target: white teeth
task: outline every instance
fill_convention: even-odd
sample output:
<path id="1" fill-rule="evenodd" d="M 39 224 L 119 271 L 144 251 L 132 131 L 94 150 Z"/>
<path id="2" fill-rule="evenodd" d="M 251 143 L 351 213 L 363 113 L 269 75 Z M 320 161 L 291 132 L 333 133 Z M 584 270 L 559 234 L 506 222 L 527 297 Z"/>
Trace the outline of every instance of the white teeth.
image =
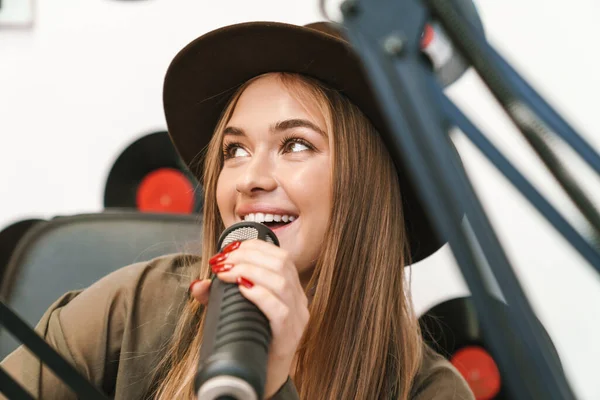
<path id="1" fill-rule="evenodd" d="M 285 223 L 294 221 L 297 217 L 286 215 L 269 214 L 261 213 L 251 213 L 244 216 L 243 219 L 245 221 L 257 222 L 261 223 L 268 222 L 285 222 Z"/>

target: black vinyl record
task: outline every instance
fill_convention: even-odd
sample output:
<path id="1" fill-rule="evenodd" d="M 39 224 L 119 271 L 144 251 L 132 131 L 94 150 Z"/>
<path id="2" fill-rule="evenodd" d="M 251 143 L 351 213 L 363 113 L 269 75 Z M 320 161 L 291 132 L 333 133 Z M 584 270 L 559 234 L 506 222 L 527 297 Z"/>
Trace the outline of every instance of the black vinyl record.
<path id="1" fill-rule="evenodd" d="M 446 301 L 435 306 L 426 312 L 419 320 L 425 342 L 440 354 L 450 360 L 468 382 L 477 400 L 512 400 L 505 385 L 503 385 L 501 373 L 498 368 L 493 355 L 483 335 L 480 323 L 471 297 L 462 297 Z M 504 315 L 508 315 L 509 308 L 506 304 L 498 300 L 494 300 L 498 310 Z M 512 340 L 519 340 L 507 325 L 506 335 Z M 553 356 L 560 362 L 557 352 L 554 348 Z M 545 339 L 552 343 L 544 329 Z"/>
<path id="2" fill-rule="evenodd" d="M 40 219 L 27 219 L 11 224 L 0 232 L 0 280 L 4 275 L 5 268 L 9 261 L 15 249 L 19 242 L 32 227 L 37 224 L 45 220 Z"/>
<path id="3" fill-rule="evenodd" d="M 137 209 L 143 212 L 159 212 L 190 213 L 199 212 L 202 204 L 202 193 L 197 181 L 184 165 L 172 144 L 166 131 L 159 131 L 142 137 L 131 144 L 118 157 L 110 171 L 106 182 L 104 194 L 104 208 L 120 208 Z"/>

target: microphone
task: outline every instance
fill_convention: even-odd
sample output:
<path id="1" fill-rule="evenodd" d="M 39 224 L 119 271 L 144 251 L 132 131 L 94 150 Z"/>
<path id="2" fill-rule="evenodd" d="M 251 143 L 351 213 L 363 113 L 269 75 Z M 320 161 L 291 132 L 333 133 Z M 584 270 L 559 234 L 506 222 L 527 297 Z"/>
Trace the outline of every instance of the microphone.
<path id="1" fill-rule="evenodd" d="M 195 379 L 195 389 L 198 399 L 207 400 L 263 400 L 269 347 L 271 340 L 271 333 L 269 321 L 259 308 L 241 294 L 237 284 L 223 282 L 215 277 L 212 282 L 211 286 L 198 368 Z M 260 239 L 279 246 L 279 242 L 275 234 L 266 226 L 256 222 L 244 221 L 232 225 L 221 234 L 218 243 L 219 251 L 232 242 L 253 239 Z"/>

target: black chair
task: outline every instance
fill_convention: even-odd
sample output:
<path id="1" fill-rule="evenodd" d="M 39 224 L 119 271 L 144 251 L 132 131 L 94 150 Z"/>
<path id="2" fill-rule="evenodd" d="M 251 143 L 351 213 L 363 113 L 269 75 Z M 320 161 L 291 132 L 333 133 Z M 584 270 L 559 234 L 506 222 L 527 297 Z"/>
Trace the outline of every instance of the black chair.
<path id="1" fill-rule="evenodd" d="M 12 256 L 14 250 L 21 239 L 31 228 L 37 224 L 46 222 L 41 219 L 26 219 L 14 223 L 0 231 L 0 287 L 4 274 L 4 272 L 8 263 Z"/>
<path id="2" fill-rule="evenodd" d="M 201 247 L 201 215 L 154 214 L 131 211 L 110 211 L 105 213 L 57 217 L 45 223 L 37 225 L 28 231 L 18 243 L 6 267 L 0 287 L 0 298 L 31 326 L 35 325 L 49 305 L 67 291 L 84 288 L 106 275 L 120 268 L 135 262 L 144 261 L 163 255 L 180 252 L 199 255 Z M 2 329 L 0 333 L 0 359 L 4 358 L 20 344 Z"/>

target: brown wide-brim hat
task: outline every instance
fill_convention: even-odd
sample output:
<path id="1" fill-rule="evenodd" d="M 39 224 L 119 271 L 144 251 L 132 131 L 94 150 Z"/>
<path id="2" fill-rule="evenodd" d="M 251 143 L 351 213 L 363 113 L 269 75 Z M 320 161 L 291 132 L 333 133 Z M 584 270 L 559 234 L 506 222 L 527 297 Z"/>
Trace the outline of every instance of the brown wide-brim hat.
<path id="1" fill-rule="evenodd" d="M 202 155 L 214 132 L 217 123 L 226 105 L 237 88 L 249 79 L 268 72 L 288 72 L 306 75 L 317 79 L 347 96 L 370 120 L 380 133 L 388 130 L 360 62 L 350 45 L 330 23 L 319 23 L 302 26 L 272 22 L 251 22 L 227 26 L 210 32 L 196 39 L 180 51 L 172 61 L 165 77 L 163 99 L 168 131 L 177 150 L 194 175 L 201 181 L 203 164 Z M 402 194 L 406 228 L 409 241 L 412 262 L 417 262 L 438 250 L 444 244 L 437 237 L 427 217 L 413 185 L 401 167 L 397 169 Z"/>

